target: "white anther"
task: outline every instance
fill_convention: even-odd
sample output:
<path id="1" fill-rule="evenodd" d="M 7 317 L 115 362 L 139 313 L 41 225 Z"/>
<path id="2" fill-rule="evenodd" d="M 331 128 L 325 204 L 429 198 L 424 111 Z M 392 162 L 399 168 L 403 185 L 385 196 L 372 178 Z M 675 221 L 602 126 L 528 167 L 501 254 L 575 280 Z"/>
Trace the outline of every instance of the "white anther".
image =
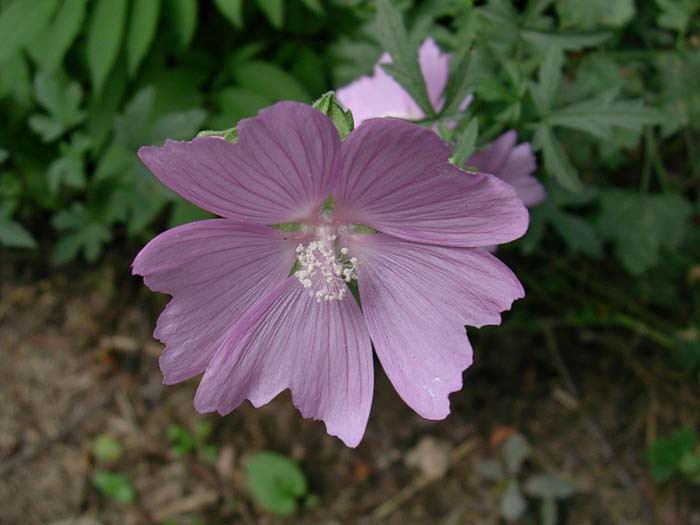
<path id="1" fill-rule="evenodd" d="M 296 250 L 299 269 L 294 273 L 302 285 L 317 302 L 341 300 L 347 295 L 347 289 L 344 283 L 348 283 L 357 278 L 356 269 L 357 257 L 348 257 L 349 251 L 347 247 L 336 247 L 337 237 L 334 233 L 319 239 L 310 242 L 306 245 L 301 244 L 297 246 Z"/>

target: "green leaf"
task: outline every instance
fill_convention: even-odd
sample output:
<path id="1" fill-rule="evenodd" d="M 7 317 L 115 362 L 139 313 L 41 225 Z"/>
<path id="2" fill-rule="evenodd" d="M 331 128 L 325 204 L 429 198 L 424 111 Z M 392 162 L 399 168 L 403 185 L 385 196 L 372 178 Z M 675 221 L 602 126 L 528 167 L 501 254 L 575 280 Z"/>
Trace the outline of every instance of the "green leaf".
<path id="1" fill-rule="evenodd" d="M 302 0 L 303 4 L 310 10 L 314 12 L 319 15 L 324 15 L 324 9 L 322 4 L 320 0 Z"/>
<path id="2" fill-rule="evenodd" d="M 477 78 L 477 73 L 479 65 L 479 55 L 474 53 L 471 48 L 467 48 L 458 59 L 454 68 L 451 67 L 444 93 L 445 104 L 442 113 L 449 116 L 461 110 L 466 100 L 470 90 L 474 89 Z"/>
<path id="3" fill-rule="evenodd" d="M 536 130 L 533 140 L 533 146 L 537 149 L 541 149 L 543 153 L 545 168 L 547 172 L 551 175 L 565 188 L 574 192 L 578 192 L 582 190 L 582 185 L 578 177 L 576 170 L 567 156 L 558 140 L 552 134 L 551 129 L 545 126 L 539 126 Z"/>
<path id="4" fill-rule="evenodd" d="M 656 438 L 647 452 L 647 459 L 649 466 L 652 479 L 657 483 L 663 483 L 669 481 L 675 474 L 679 473 L 681 461 L 685 454 L 691 453 L 694 448 L 698 445 L 698 436 L 696 432 L 689 428 L 685 427 L 676 430 L 671 435 L 663 437 Z"/>
<path id="5" fill-rule="evenodd" d="M 223 130 L 203 130 L 197 133 L 196 137 L 219 136 L 230 142 L 235 143 L 237 142 L 238 136 L 237 127 L 233 127 Z"/>
<path id="6" fill-rule="evenodd" d="M 236 28 L 241 29 L 243 26 L 243 0 L 213 0 L 219 10 Z"/>
<path id="7" fill-rule="evenodd" d="M 172 444 L 172 449 L 175 455 L 181 457 L 196 451 L 198 443 L 196 437 L 186 429 L 178 425 L 170 425 L 167 429 L 166 433 Z"/>
<path id="8" fill-rule="evenodd" d="M 700 8 L 700 0 L 656 0 L 656 4 L 659 10 L 657 18 L 658 26 L 684 33 L 686 31 L 694 13 Z"/>
<path id="9" fill-rule="evenodd" d="M 564 242 L 569 253 L 575 254 L 580 252 L 594 259 L 600 259 L 603 255 L 602 243 L 596 231 L 587 220 L 576 215 L 555 209 L 548 222 L 557 231 Z"/>
<path id="10" fill-rule="evenodd" d="M 335 93 L 331 91 L 321 96 L 312 106 L 317 109 L 329 117 L 332 121 L 338 131 L 341 140 L 343 140 L 354 130 L 354 121 L 353 116 L 350 110 L 345 110 L 340 104 L 335 97 Z"/>
<path id="11" fill-rule="evenodd" d="M 77 189 L 85 188 L 86 180 L 84 165 L 84 157 L 90 146 L 90 141 L 84 136 L 76 132 L 72 137 L 70 145 L 61 144 L 60 148 L 61 156 L 50 164 L 47 170 L 48 185 L 51 192 L 56 193 L 61 185 Z"/>
<path id="12" fill-rule="evenodd" d="M 0 244 L 12 248 L 24 248 L 33 249 L 37 248 L 37 244 L 32 236 L 23 226 L 7 217 L 0 215 Z"/>
<path id="13" fill-rule="evenodd" d="M 634 0 L 559 0 L 556 4 L 557 12 L 560 18 L 562 27 L 575 27 L 585 29 L 593 29 L 601 26 L 616 27 L 622 27 L 634 17 L 636 12 Z"/>
<path id="14" fill-rule="evenodd" d="M 60 211 L 52 217 L 52 226 L 65 234 L 54 244 L 52 256 L 52 264 L 58 266 L 75 259 L 81 251 L 88 262 L 95 262 L 104 246 L 111 238 L 111 233 L 107 226 L 98 221 L 96 216 L 82 204 L 75 202 L 71 207 Z"/>
<path id="15" fill-rule="evenodd" d="M 607 41 L 613 36 L 613 32 L 602 31 L 592 32 L 584 31 L 580 32 L 574 31 L 549 31 L 534 29 L 523 29 L 520 34 L 524 40 L 544 50 L 554 46 L 562 50 L 569 51 L 578 51 L 586 47 L 592 47 L 597 46 Z"/>
<path id="16" fill-rule="evenodd" d="M 29 107 L 33 104 L 31 100 L 32 94 L 32 85 L 29 66 L 23 54 L 18 53 L 2 63 L 2 74 L 0 74 L 0 98 L 9 97 L 17 107 Z"/>
<path id="17" fill-rule="evenodd" d="M 63 61 L 65 55 L 77 37 L 85 19 L 87 0 L 65 0 L 62 4 L 53 20 L 47 29 L 38 36 L 30 45 L 28 49 L 29 53 L 36 64 L 45 71 L 52 72 L 58 69 Z"/>
<path id="18" fill-rule="evenodd" d="M 133 0 L 125 42 L 127 62 L 129 74 L 132 75 L 136 72 L 138 68 L 153 42 L 158 24 L 160 9 L 160 0 Z"/>
<path id="19" fill-rule="evenodd" d="M 256 0 L 257 5 L 263 12 L 273 26 L 278 29 L 282 27 L 284 19 L 284 5 L 283 0 Z"/>
<path id="20" fill-rule="evenodd" d="M 2 63 L 32 42 L 44 31 L 59 3 L 58 0 L 15 0 L 10 3 L 5 3 L 0 15 L 0 35 L 2 35 L 2 45 L 0 45 L 0 63 Z"/>
<path id="21" fill-rule="evenodd" d="M 691 206 L 682 196 L 675 194 L 663 194 L 651 195 L 622 190 L 608 190 L 601 195 L 601 213 L 598 224 L 598 228 L 602 235 L 614 242 L 617 256 L 625 268 L 631 273 L 637 275 L 655 266 L 658 262 L 661 248 L 673 249 L 679 246 L 686 234 L 688 219 L 692 210 Z"/>
<path id="22" fill-rule="evenodd" d="M 168 16 L 173 26 L 177 45 L 182 49 L 188 48 L 193 39 L 197 25 L 198 11 L 198 4 L 197 0 L 165 0 L 164 10 Z"/>
<path id="23" fill-rule="evenodd" d="M 241 87 L 268 99 L 272 101 L 287 100 L 295 100 L 308 103 L 312 98 L 298 80 L 275 64 L 261 61 L 249 61 L 237 64 L 233 68 L 233 72 L 238 83 Z"/>
<path id="24" fill-rule="evenodd" d="M 569 482 L 557 475 L 546 473 L 532 475 L 525 481 L 524 489 L 525 493 L 533 497 L 544 499 L 564 499 L 572 496 L 575 492 L 575 487 Z"/>
<path id="25" fill-rule="evenodd" d="M 697 484 L 700 483 L 700 445 L 697 445 L 693 450 L 685 453 L 681 459 L 679 465 L 679 469 L 685 478 L 692 482 Z"/>
<path id="26" fill-rule="evenodd" d="M 104 495 L 121 503 L 130 504 L 135 501 L 136 493 L 131 483 L 125 475 L 103 470 L 95 470 L 92 479 L 93 485 Z"/>
<path id="27" fill-rule="evenodd" d="M 505 466 L 508 473 L 513 476 L 519 472 L 523 463 L 531 453 L 531 447 L 525 438 L 520 433 L 513 433 L 502 445 L 502 453 Z"/>
<path id="28" fill-rule="evenodd" d="M 614 93 L 606 92 L 595 98 L 577 103 L 555 110 L 546 117 L 546 122 L 552 126 L 560 126 L 587 132 L 603 140 L 608 140 L 612 138 L 612 128 L 616 127 L 636 131 L 640 131 L 644 125 L 653 125 L 663 121 L 663 116 L 656 110 L 645 106 L 641 100 L 613 100 Z"/>
<path id="29" fill-rule="evenodd" d="M 695 129 L 700 129 L 700 74 L 700 50 L 693 50 L 680 52 L 664 53 L 658 56 L 656 60 L 659 78 L 663 79 L 661 90 L 661 110 L 664 114 L 663 131 L 666 137 L 685 125 Z"/>
<path id="30" fill-rule="evenodd" d="M 520 519 L 525 512 L 527 507 L 527 503 L 520 490 L 517 479 L 510 479 L 507 483 L 506 487 L 500 498 L 499 507 L 499 511 L 502 517 L 509 521 L 514 522 Z"/>
<path id="31" fill-rule="evenodd" d="M 34 77 L 34 88 L 35 96 L 40 105 L 48 111 L 49 115 L 34 115 L 30 117 L 28 122 L 33 131 L 41 135 L 45 142 L 50 142 L 56 139 L 69 129 L 82 122 L 87 115 L 80 108 L 83 96 L 80 85 L 76 82 L 70 82 L 62 76 L 53 75 L 40 72 Z"/>
<path id="32" fill-rule="evenodd" d="M 121 45 L 127 9 L 127 0 L 96 0 L 87 31 L 86 54 L 92 83 L 96 97 L 100 94 L 105 82 L 117 59 Z"/>
<path id="33" fill-rule="evenodd" d="M 296 512 L 298 505 L 298 500 L 306 495 L 308 490 L 306 478 L 302 470 L 290 459 L 278 453 L 266 451 L 257 453 L 250 459 L 247 468 L 247 478 L 252 497 L 262 506 L 275 514 L 284 515 L 290 515 Z"/>
<path id="34" fill-rule="evenodd" d="M 396 80 L 409 94 L 426 115 L 433 116 L 435 111 L 429 99 L 425 82 L 418 60 L 418 44 L 410 40 L 403 22 L 401 14 L 395 6 L 388 0 L 377 0 L 377 15 L 373 27 L 376 32 L 376 36 L 382 46 L 392 56 L 392 62 L 388 64 L 382 64 L 382 68 Z"/>
<path id="35" fill-rule="evenodd" d="M 93 442 L 92 446 L 93 454 L 98 460 L 106 462 L 112 462 L 120 458 L 122 453 L 122 448 L 118 441 L 112 436 L 106 433 L 102 433 L 97 436 Z"/>
<path id="36" fill-rule="evenodd" d="M 185 111 L 168 113 L 157 119 L 153 125 L 148 142 L 153 143 L 157 143 L 162 142 L 168 138 L 175 140 L 189 140 L 197 133 L 206 117 L 206 112 L 201 109 L 193 109 Z"/>
<path id="37" fill-rule="evenodd" d="M 555 46 L 551 46 L 547 50 L 543 61 L 539 70 L 539 82 L 536 84 L 530 82 L 530 90 L 534 101 L 540 114 L 544 114 L 553 106 L 561 84 L 564 54 L 561 49 Z"/>
<path id="38" fill-rule="evenodd" d="M 473 117 L 463 131 L 459 134 L 454 148 L 454 152 L 451 159 L 452 163 L 461 168 L 465 165 L 474 152 L 478 135 L 478 120 Z"/>

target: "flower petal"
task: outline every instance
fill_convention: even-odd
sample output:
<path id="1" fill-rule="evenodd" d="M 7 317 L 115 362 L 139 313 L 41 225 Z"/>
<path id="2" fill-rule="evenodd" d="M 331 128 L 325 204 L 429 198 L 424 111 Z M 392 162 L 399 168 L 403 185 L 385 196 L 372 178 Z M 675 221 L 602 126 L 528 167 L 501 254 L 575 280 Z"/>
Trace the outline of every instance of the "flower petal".
<path id="1" fill-rule="evenodd" d="M 390 116 L 408 119 L 418 119 L 423 118 L 424 114 L 403 87 L 384 71 L 380 64 L 391 62 L 390 56 L 386 53 L 374 67 L 372 76 L 364 76 L 353 82 L 337 90 L 335 95 L 341 104 L 352 111 L 354 122 L 356 127 L 368 119 Z"/>
<path id="2" fill-rule="evenodd" d="M 516 146 L 517 134 L 512 130 L 503 134 L 481 151 L 477 152 L 467 161 L 466 166 L 476 168 L 481 172 L 493 174 L 513 186 L 518 196 L 527 207 L 533 207 L 541 203 L 546 198 L 546 192 L 540 182 L 532 175 L 537 167 L 536 160 L 529 143 L 523 143 Z"/>
<path id="3" fill-rule="evenodd" d="M 523 288 L 512 272 L 495 257 L 480 249 L 451 248 L 413 243 L 378 234 L 355 235 L 349 240 L 351 252 L 358 258 L 358 279 L 362 308 L 376 352 L 389 378 L 403 400 L 420 415 L 429 419 L 443 419 L 449 412 L 448 394 L 462 388 L 462 372 L 472 363 L 472 351 L 464 328 L 465 324 L 476 326 L 500 323 L 500 313 L 510 308 L 513 301 L 524 296 Z"/>
<path id="4" fill-rule="evenodd" d="M 205 371 L 220 341 L 247 309 L 251 307 L 287 277 L 294 263 L 296 241 L 280 232 L 261 226 L 236 223 L 227 219 L 213 219 L 183 225 L 164 232 L 146 245 L 133 262 L 133 273 L 142 275 L 147 286 L 154 291 L 170 294 L 173 298 L 159 317 L 154 336 L 167 345 L 159 361 L 167 385 L 188 379 Z"/>
<path id="5" fill-rule="evenodd" d="M 506 161 L 508 155 L 515 145 L 517 140 L 517 135 L 515 131 L 511 130 L 500 136 L 480 151 L 475 152 L 468 160 L 466 164 L 467 169 L 476 168 L 479 172 L 497 175 Z"/>
<path id="6" fill-rule="evenodd" d="M 433 131 L 396 119 L 370 120 L 358 128 L 343 142 L 343 171 L 333 192 L 335 207 L 334 216 L 339 222 L 363 224 L 399 238 L 438 245 L 472 247 L 505 243 L 520 237 L 527 229 L 528 213 L 511 187 L 491 175 L 463 172 L 449 163 L 450 149 Z"/>
<path id="7" fill-rule="evenodd" d="M 419 63 L 426 85 L 430 101 L 436 112 L 440 111 L 444 103 L 443 92 L 448 80 L 449 65 L 450 55 L 442 52 L 432 37 L 428 37 L 421 45 L 419 49 Z"/>
<path id="8" fill-rule="evenodd" d="M 514 187 L 517 195 L 527 207 L 533 207 L 538 205 L 544 201 L 546 197 L 546 192 L 543 186 L 536 177 L 532 175 L 536 169 L 536 160 L 529 143 L 523 143 L 513 148 L 506 159 L 497 176 Z"/>
<path id="9" fill-rule="evenodd" d="M 304 417 L 324 420 L 329 434 L 337 436 L 351 447 L 358 445 L 366 428 L 373 392 L 373 367 L 370 340 L 358 305 L 350 295 L 344 300 L 317 303 L 295 278 L 290 278 L 239 324 L 240 329 L 234 330 L 221 345 L 206 371 L 195 396 L 195 406 L 199 412 L 217 411 L 222 414 L 232 412 L 246 397 L 256 407 L 267 403 L 287 387 L 291 390 L 293 401 Z"/>
<path id="10" fill-rule="evenodd" d="M 323 204 L 339 171 L 340 138 L 333 124 L 326 116 L 308 105 L 292 102 L 280 102 L 261 111 L 258 116 L 240 121 L 238 125 L 238 142 L 234 144 L 215 137 L 197 138 L 189 142 L 166 141 L 164 147 L 141 147 L 139 157 L 161 182 L 180 195 L 203 209 L 228 218 L 262 224 L 271 224 L 309 220 Z"/>

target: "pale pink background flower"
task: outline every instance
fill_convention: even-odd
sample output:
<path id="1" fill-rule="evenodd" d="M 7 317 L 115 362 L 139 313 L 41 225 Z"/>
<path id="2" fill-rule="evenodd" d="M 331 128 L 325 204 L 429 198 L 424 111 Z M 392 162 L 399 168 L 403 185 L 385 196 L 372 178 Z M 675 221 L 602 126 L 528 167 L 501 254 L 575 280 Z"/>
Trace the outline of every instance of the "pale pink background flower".
<path id="1" fill-rule="evenodd" d="M 223 217 L 176 227 L 154 238 L 137 256 L 132 266 L 150 288 L 173 296 L 159 319 L 154 335 L 167 345 L 160 361 L 166 385 L 183 381 L 203 373 L 194 401 L 197 411 L 229 413 L 247 399 L 255 406 L 262 406 L 288 387 L 302 416 L 325 421 L 327 432 L 356 447 L 365 432 L 373 394 L 372 343 L 388 377 L 405 402 L 424 418 L 440 419 L 449 415 L 449 394 L 462 388 L 462 372 L 473 360 L 464 325 L 500 324 L 500 314 L 524 293 L 519 281 L 503 263 L 479 247 L 508 242 L 521 236 L 527 228 L 527 212 L 512 188 L 492 175 L 463 172 L 449 163 L 450 149 L 434 132 L 398 119 L 376 119 L 365 122 L 342 143 L 333 124 L 325 115 L 307 105 L 284 101 L 261 111 L 257 117 L 239 121 L 237 144 L 211 136 L 186 142 L 167 141 L 163 147 L 142 147 L 138 155 L 161 182 L 197 206 Z M 299 231 L 289 232 L 269 227 L 291 222 L 303 224 Z M 361 309 L 348 289 L 348 281 L 358 280 Z M 323 210 L 329 194 L 334 197 L 333 211 Z M 383 233 L 363 233 L 356 225 L 363 225 Z M 295 260 L 301 264 L 291 276 Z"/>
<path id="2" fill-rule="evenodd" d="M 372 76 L 364 76 L 348 85 L 337 90 L 336 96 L 343 105 L 351 110 L 358 125 L 366 119 L 387 116 L 392 116 L 412 120 L 416 120 L 426 117 L 409 94 L 390 76 L 381 68 L 380 64 L 391 62 L 391 56 L 385 53 L 375 66 Z M 539 205 L 547 197 L 544 188 L 533 175 L 536 169 L 536 160 L 528 142 L 516 146 L 517 136 L 516 131 L 510 130 L 470 158 L 465 166 L 478 168 L 481 172 L 493 174 L 512 185 L 527 207 Z M 436 111 L 440 111 L 444 103 L 442 95 L 448 79 L 450 55 L 441 52 L 433 38 L 427 38 L 419 48 L 419 64 L 423 74 L 431 103 Z M 472 98 L 467 96 L 460 109 L 465 110 Z"/>
<path id="3" fill-rule="evenodd" d="M 411 120 L 419 120 L 426 116 L 406 90 L 382 69 L 381 64 L 391 63 L 392 59 L 388 53 L 384 53 L 374 68 L 372 76 L 364 76 L 336 91 L 336 97 L 344 106 L 352 111 L 355 125 L 359 126 L 363 121 L 372 118 L 391 116 Z M 442 95 L 448 79 L 449 55 L 442 52 L 432 38 L 427 38 L 419 48 L 419 64 L 425 80 L 430 102 L 436 111 L 440 111 L 444 103 Z"/>

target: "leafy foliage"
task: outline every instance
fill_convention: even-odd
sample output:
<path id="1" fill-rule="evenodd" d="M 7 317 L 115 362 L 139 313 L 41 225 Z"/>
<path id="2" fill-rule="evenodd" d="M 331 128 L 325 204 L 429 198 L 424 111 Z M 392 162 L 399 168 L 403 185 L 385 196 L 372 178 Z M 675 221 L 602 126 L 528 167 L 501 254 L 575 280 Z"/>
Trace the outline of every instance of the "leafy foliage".
<path id="1" fill-rule="evenodd" d="M 523 273 L 529 295 L 557 304 L 557 313 L 581 323 L 600 323 L 602 317 L 635 329 L 644 317 L 645 334 L 695 370 L 698 362 L 697 341 L 678 338 L 697 322 L 699 303 L 687 285 L 689 272 L 700 256 L 698 181 L 700 177 L 700 56 L 697 0 L 640 2 L 551 0 L 460 2 L 305 0 L 216 0 L 208 3 L 191 0 L 0 0 L 0 67 L 0 244 L 5 248 L 45 254 L 57 265 L 77 260 L 96 261 L 107 248 L 130 254 L 157 232 L 172 225 L 211 217 L 160 185 L 135 156 L 139 146 L 192 138 L 203 130 L 236 142 L 236 122 L 283 98 L 311 102 L 332 118 L 343 138 L 354 128 L 351 116 L 328 92 L 370 72 L 383 51 L 392 54 L 392 63 L 383 66 L 408 91 L 426 115 L 421 124 L 432 127 L 454 146 L 452 161 L 460 164 L 507 129 L 516 129 L 520 142 L 530 142 L 538 158 L 537 177 L 547 186 L 547 200 L 531 210 L 530 232 L 515 247 L 537 265 L 546 260 L 560 268 L 587 268 L 586 284 L 613 285 L 621 300 L 580 298 L 567 278 L 534 279 Z M 452 57 L 442 106 L 432 108 L 418 59 L 418 45 L 429 35 Z"/>
<path id="2" fill-rule="evenodd" d="M 524 484 L 520 482 L 525 461 L 530 457 L 532 450 L 531 446 L 524 436 L 516 432 L 507 437 L 500 447 L 500 458 L 486 461 L 480 464 L 480 470 L 483 477 L 490 481 L 498 483 L 500 489 L 499 512 L 507 522 L 520 523 L 528 509 L 528 497 L 540 501 L 540 524 L 545 525 L 556 525 L 558 518 L 558 512 L 557 501 L 571 497 L 575 492 L 575 487 L 557 474 L 549 473 L 536 473 L 526 478 Z"/>

